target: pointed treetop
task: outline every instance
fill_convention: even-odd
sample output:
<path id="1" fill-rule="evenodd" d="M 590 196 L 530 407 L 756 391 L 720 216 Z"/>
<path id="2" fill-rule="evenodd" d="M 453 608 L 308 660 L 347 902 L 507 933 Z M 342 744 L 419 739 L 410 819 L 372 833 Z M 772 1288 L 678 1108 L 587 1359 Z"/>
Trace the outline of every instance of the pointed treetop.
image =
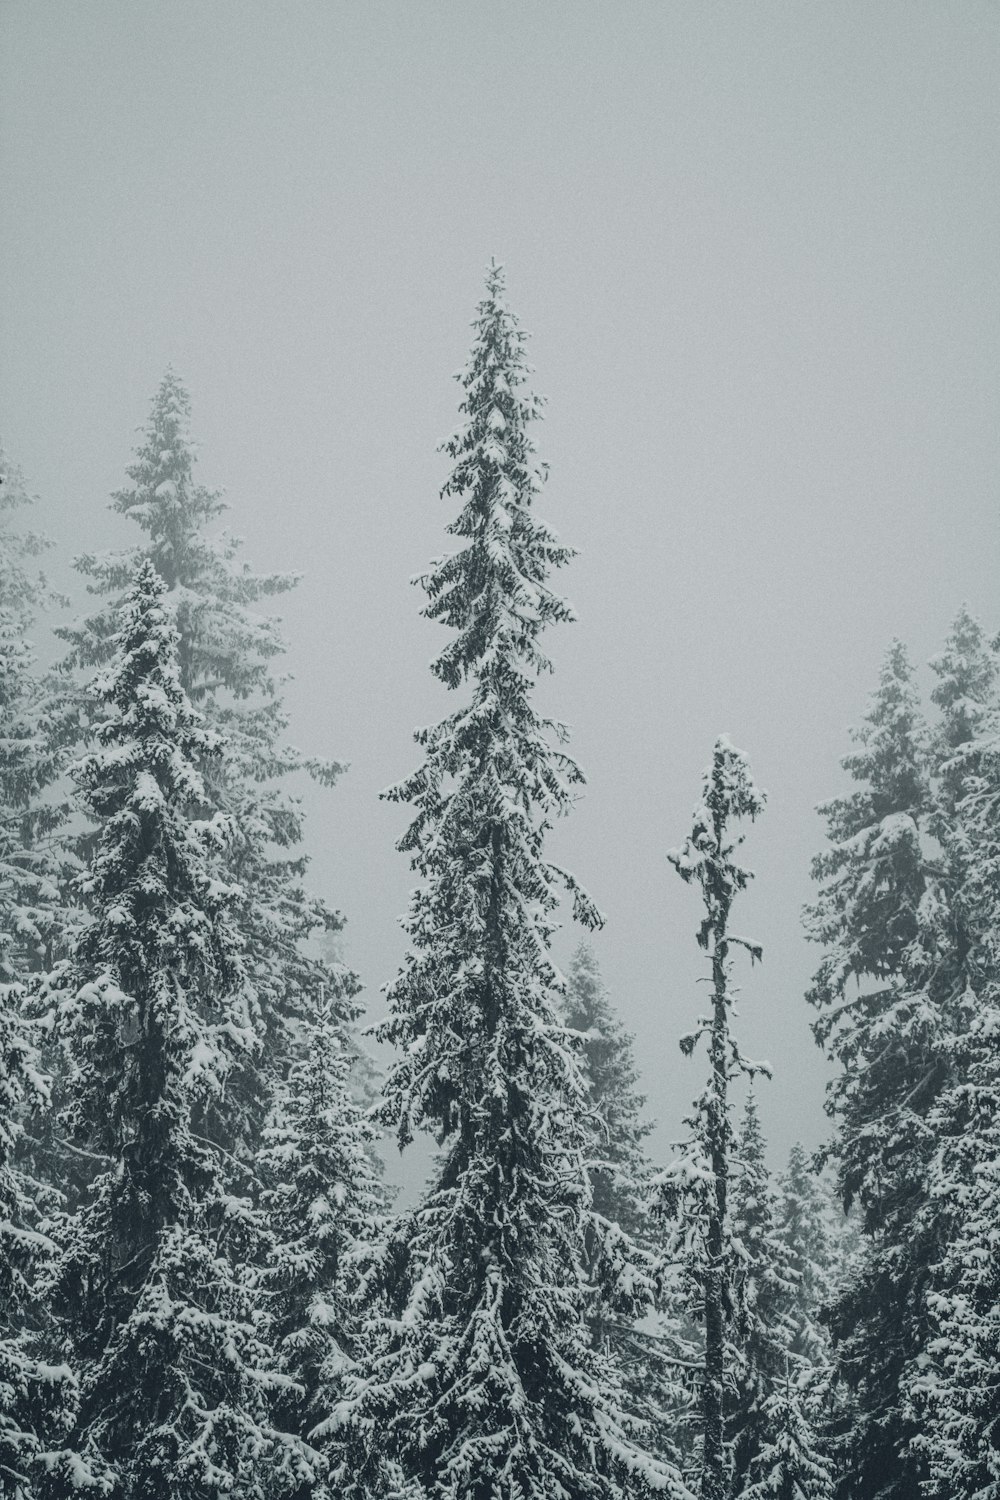
<path id="1" fill-rule="evenodd" d="M 8 530 L 8 522 L 17 511 L 35 505 L 35 499 L 27 490 L 22 471 L 11 460 L 0 444 L 0 609 L 17 611 L 19 625 L 25 626 L 34 608 L 55 597 L 48 589 L 43 575 L 29 573 L 25 565 L 27 561 L 45 551 L 51 544 L 48 538 L 34 531 Z"/>
<path id="2" fill-rule="evenodd" d="M 694 812 L 692 832 L 683 846 L 668 851 L 667 859 L 685 882 L 697 881 L 705 892 L 706 916 L 699 933 L 699 942 L 706 947 L 720 914 L 727 912 L 735 893 L 745 889 L 752 877 L 752 872 L 734 862 L 733 855 L 744 840 L 744 834 L 729 835 L 730 821 L 748 818 L 752 821 L 764 810 L 767 794 L 756 786 L 747 755 L 733 745 L 724 734 L 716 740 L 711 763 L 703 775 L 702 798 Z M 747 945 L 752 958 L 760 958 L 760 951 L 757 945 Z"/>
<path id="3" fill-rule="evenodd" d="M 85 756 L 73 770 L 83 786 L 91 783 L 108 752 L 121 770 L 132 757 L 121 758 L 115 747 L 135 740 L 137 752 L 161 766 L 169 782 L 195 798 L 203 795 L 202 779 L 187 756 L 217 752 L 219 738 L 207 729 L 185 696 L 180 681 L 177 658 L 179 637 L 171 609 L 164 603 L 165 583 L 148 557 L 141 562 L 119 613 L 120 626 L 115 636 L 116 654 L 109 666 L 99 675 L 95 686 L 107 705 L 108 716 L 98 730 L 98 739 L 105 748 Z M 104 805 L 100 798 L 94 805 L 99 814 Z"/>
<path id="4" fill-rule="evenodd" d="M 492 299 L 497 299 L 506 292 L 506 277 L 504 264 L 498 260 L 492 255 L 486 271 L 486 286 L 488 296 Z"/>
<path id="5" fill-rule="evenodd" d="M 156 664 L 163 663 L 172 669 L 178 641 L 178 634 L 171 614 L 163 605 L 165 584 L 151 560 L 144 557 L 138 568 L 121 610 L 119 627 L 115 639 L 122 656 L 110 676 L 110 695 L 125 710 L 130 709 L 137 681 L 145 677 Z"/>
<path id="6" fill-rule="evenodd" d="M 537 641 L 548 624 L 574 619 L 571 607 L 548 586 L 548 575 L 574 555 L 531 510 L 545 480 L 547 468 L 537 461 L 529 425 L 541 415 L 542 399 L 525 389 L 530 371 L 523 350 L 525 335 L 502 297 L 501 267 L 493 266 L 488 274 L 486 296 L 478 305 L 473 344 L 465 370 L 457 377 L 464 390 L 459 406 L 464 422 L 441 448 L 454 462 L 440 494 L 461 500 L 461 512 L 446 530 L 463 543 L 457 552 L 435 562 L 430 572 L 414 580 L 430 595 L 423 614 L 459 632 L 435 661 L 431 669 L 451 689 L 473 674 L 481 679 L 488 695 L 505 685 L 526 688 L 529 679 L 551 668 Z"/>
<path id="7" fill-rule="evenodd" d="M 878 687 L 872 695 L 870 709 L 861 726 L 850 730 L 851 738 L 862 748 L 843 757 L 841 764 L 855 780 L 870 783 L 870 821 L 879 821 L 888 814 L 921 807 L 927 797 L 922 762 L 926 733 L 913 680 L 913 668 L 904 644 L 894 637 L 882 662 Z"/>
<path id="8" fill-rule="evenodd" d="M 944 722 L 942 727 L 946 748 L 955 748 L 976 738 L 981 731 L 988 712 L 998 669 L 997 659 L 981 626 L 963 603 L 957 614 L 943 650 L 928 663 L 939 679 L 931 694 L 932 701 L 940 708 Z"/>
<path id="9" fill-rule="evenodd" d="M 113 494 L 111 506 L 121 514 L 130 514 L 145 531 L 154 534 L 165 531 L 179 549 L 194 516 L 201 525 L 219 515 L 226 507 L 220 495 L 194 483 L 195 445 L 190 434 L 191 401 L 186 386 L 169 366 L 154 396 L 147 424 L 136 429 L 144 435 L 126 472 L 134 484 Z M 179 566 L 179 558 L 171 558 L 162 569 L 172 585 L 174 572 Z"/>
<path id="10" fill-rule="evenodd" d="M 764 1149 L 764 1140 L 755 1090 L 752 1081 L 745 1101 L 740 1133 L 740 1138 L 745 1146 L 751 1146 L 762 1153 Z"/>

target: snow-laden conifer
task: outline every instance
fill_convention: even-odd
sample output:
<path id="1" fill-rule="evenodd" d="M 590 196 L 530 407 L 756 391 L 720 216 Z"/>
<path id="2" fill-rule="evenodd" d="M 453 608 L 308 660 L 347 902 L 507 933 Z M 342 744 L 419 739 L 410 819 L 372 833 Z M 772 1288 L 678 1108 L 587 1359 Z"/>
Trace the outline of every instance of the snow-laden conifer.
<path id="1" fill-rule="evenodd" d="M 739 1492 L 741 1500 L 832 1500 L 835 1493 L 833 1470 L 829 1459 L 817 1445 L 813 1427 L 805 1412 L 801 1390 L 790 1372 L 784 1383 L 778 1383 L 764 1402 L 761 1419 L 769 1437 L 754 1455 L 745 1486 Z"/>
<path id="2" fill-rule="evenodd" d="M 974 746 L 988 736 L 990 716 L 995 704 L 995 692 L 998 670 L 997 656 L 979 623 L 964 605 L 959 609 L 943 650 L 930 663 L 937 679 L 930 696 L 941 715 L 932 738 L 932 766 L 936 775 L 938 814 L 935 830 L 944 842 L 947 838 L 947 826 L 955 822 L 957 806 L 969 792 L 976 771 Z"/>
<path id="3" fill-rule="evenodd" d="M 545 858 L 545 837 L 553 818 L 569 809 L 582 775 L 562 747 L 567 731 L 540 713 L 531 699 L 535 678 L 549 666 L 540 641 L 546 626 L 571 619 L 571 607 L 550 588 L 549 575 L 572 555 L 533 511 L 543 478 L 529 430 L 541 404 L 528 390 L 523 334 L 505 303 L 502 272 L 494 263 L 475 319 L 472 355 L 461 379 L 463 426 L 445 447 L 454 464 L 442 492 L 462 507 L 449 529 L 459 545 L 420 581 L 429 597 L 425 612 L 452 632 L 432 670 L 448 688 L 469 687 L 469 699 L 439 723 L 416 734 L 425 758 L 416 772 L 388 795 L 414 805 L 415 817 L 400 844 L 420 877 L 405 924 L 412 947 L 388 992 L 389 1016 L 378 1033 L 398 1050 L 387 1084 L 386 1112 L 404 1145 L 420 1125 L 434 1129 L 443 1150 L 419 1205 L 403 1215 L 382 1254 L 383 1311 L 367 1324 L 368 1349 L 328 1427 L 345 1445 L 341 1484 L 365 1495 L 391 1489 L 400 1474 L 436 1500 L 617 1500 L 653 1489 L 679 1496 L 685 1492 L 674 1470 L 650 1457 L 625 1414 L 621 1377 L 610 1357 L 593 1348 L 586 1316 L 595 1292 L 588 1273 L 587 1235 L 594 1224 L 586 1164 L 590 1148 L 586 1090 L 575 1049 L 557 1011 L 563 983 L 548 953 L 561 893 L 570 893 L 577 918 L 592 927 L 601 919 L 573 878 Z M 651 1289 L 624 1235 L 617 1231 L 590 1269 L 621 1308 L 636 1309 Z M 396 1477 L 376 1475 L 375 1451 Z"/>
<path id="4" fill-rule="evenodd" d="M 648 1202 L 653 1166 L 643 1145 L 653 1126 L 644 1116 L 632 1040 L 616 1012 L 601 975 L 592 946 L 584 940 L 576 949 L 569 964 L 563 1011 L 568 1028 L 582 1037 L 582 1064 L 593 1128 L 588 1168 L 595 1225 L 587 1239 L 599 1265 L 609 1226 L 616 1226 L 653 1254 L 658 1233 L 649 1213 Z M 694 1352 L 665 1296 L 654 1317 L 625 1317 L 595 1297 L 589 1319 L 596 1348 L 610 1347 L 622 1370 L 631 1402 L 648 1423 L 648 1440 L 659 1456 L 679 1462 L 692 1425 Z"/>
<path id="5" fill-rule="evenodd" d="M 791 1148 L 786 1169 L 779 1179 L 776 1230 L 782 1243 L 793 1281 L 788 1313 L 792 1321 L 792 1353 L 815 1368 L 825 1368 L 830 1358 L 828 1331 L 820 1320 L 821 1311 L 833 1294 L 835 1248 L 831 1220 L 836 1208 L 828 1191 L 815 1172 L 801 1143 L 797 1142 Z"/>
<path id="6" fill-rule="evenodd" d="M 927 1349 L 910 1374 L 908 1393 L 915 1416 L 914 1448 L 926 1459 L 929 1475 L 925 1493 L 947 1500 L 997 1500 L 1000 1495 L 1000 1247 L 996 1231 L 1000 1218 L 1000 1085 L 994 1060 L 1000 1028 L 1000 1006 L 985 1010 L 977 1033 L 982 1055 L 956 1097 L 947 1101 L 953 1111 L 960 1095 L 966 1117 L 967 1135 L 960 1152 L 945 1148 L 932 1179 L 932 1196 L 938 1212 L 950 1210 L 954 1231 L 934 1268 L 934 1286 L 927 1298 L 930 1312 Z"/>
<path id="7" fill-rule="evenodd" d="M 996 1310 L 1000 1293 L 1000 1169 L 1000 1065 L 997 1046 L 1000 1035 L 1000 711 L 996 697 L 996 664 L 979 628 L 963 610 L 942 657 L 934 663 L 940 677 L 935 696 L 943 715 L 938 737 L 947 754 L 942 767 L 941 832 L 955 893 L 950 905 L 962 944 L 961 1021 L 952 1043 L 950 1085 L 938 1096 L 930 1118 L 937 1138 L 923 1215 L 933 1227 L 937 1255 L 930 1269 L 928 1338 L 922 1355 L 909 1372 L 909 1393 L 914 1415 L 913 1448 L 926 1460 L 930 1473 L 928 1493 L 954 1500 L 995 1500 L 1000 1494 L 1000 1323 Z"/>
<path id="8" fill-rule="evenodd" d="M 150 559 L 165 584 L 178 629 L 178 669 L 181 688 L 221 738 L 221 752 L 200 765 L 206 803 L 228 815 L 233 832 L 224 855 L 233 878 L 244 888 L 244 902 L 236 916 L 243 942 L 244 962 L 267 1033 L 267 1057 L 272 1075 L 283 1072 L 291 1045 L 289 1026 L 321 990 L 338 1003 L 344 1023 L 352 1021 L 357 981 L 342 964 L 327 961 L 308 940 L 343 925 L 340 917 L 306 887 L 301 800 L 289 790 L 288 778 L 303 769 L 330 785 L 342 768 L 334 762 L 308 759 L 286 742 L 288 726 L 275 666 L 285 648 L 278 621 L 259 606 L 296 585 L 296 574 L 259 574 L 240 558 L 240 539 L 211 531 L 226 509 L 220 494 L 197 482 L 188 393 L 175 373 L 167 371 L 153 399 L 150 416 L 127 472 L 129 483 L 112 497 L 112 508 L 142 529 L 143 541 L 119 552 L 78 557 L 77 565 L 103 603 L 96 611 L 59 630 L 69 644 L 65 670 L 88 669 L 108 662 L 122 599 L 143 559 Z M 71 693 L 67 734 L 86 745 L 95 708 L 87 682 Z M 259 1127 L 267 1099 L 249 1100 Z"/>
<path id="9" fill-rule="evenodd" d="M 854 1425 L 840 1456 L 843 1494 L 871 1494 L 908 1500 L 924 1474 L 920 1461 L 906 1458 L 911 1431 L 902 1390 L 908 1366 L 920 1355 L 925 1332 L 924 1294 L 928 1265 L 936 1253 L 921 1212 L 935 1139 L 929 1112 L 948 1077 L 956 992 L 940 853 L 928 836 L 934 803 L 929 775 L 929 743 L 905 650 L 897 640 L 889 649 L 870 711 L 853 737 L 859 748 L 843 761 L 857 787 L 823 806 L 830 846 L 813 861 L 819 892 L 806 914 L 807 932 L 825 951 L 808 997 L 820 1011 L 814 1034 L 840 1066 L 828 1094 L 828 1110 L 839 1123 L 831 1147 L 845 1209 L 856 1201 L 869 1250 L 854 1263 L 855 1274 L 835 1298 L 830 1318 L 839 1378 L 851 1388 Z"/>
<path id="10" fill-rule="evenodd" d="M 225 874 L 222 855 L 232 834 L 231 820 L 207 807 L 199 765 L 218 752 L 218 738 L 204 727 L 181 687 L 177 662 L 178 637 L 155 568 L 144 561 L 122 609 L 112 662 L 98 683 L 105 714 L 96 731 L 97 746 L 78 763 L 74 774 L 100 836 L 81 891 L 91 912 L 62 981 L 59 1021 L 73 1058 L 71 1121 L 77 1135 L 109 1162 L 93 1181 L 83 1209 L 60 1227 L 63 1245 L 55 1277 L 57 1304 L 78 1363 L 82 1392 L 79 1431 L 111 1467 L 116 1500 L 216 1500 L 222 1494 L 260 1500 L 281 1481 L 295 1482 L 310 1472 L 310 1452 L 273 1431 L 267 1397 L 283 1380 L 271 1371 L 243 1268 L 258 1257 L 262 1229 L 249 1200 L 241 1149 L 243 1106 L 228 1084 L 252 1068 L 258 1048 L 254 993 L 246 978 L 235 913 L 243 893 Z"/>
<path id="11" fill-rule="evenodd" d="M 645 1204 L 650 1164 L 643 1145 L 653 1126 L 643 1115 L 645 1097 L 638 1092 L 638 1071 L 634 1060 L 633 1041 L 617 1014 L 601 975 L 592 946 L 582 941 L 574 952 L 567 970 L 563 1014 L 567 1027 L 582 1037 L 581 1061 L 597 1128 L 594 1160 L 590 1169 L 593 1209 L 638 1237 L 647 1230 Z"/>
<path id="12" fill-rule="evenodd" d="M 267 1263 L 257 1280 L 264 1299 L 266 1329 L 281 1371 L 293 1382 L 278 1393 L 273 1410 L 282 1428 L 306 1438 L 339 1397 L 343 1376 L 356 1350 L 368 1250 L 385 1220 L 386 1194 L 370 1150 L 377 1133 L 366 1109 L 353 1098 L 350 1083 L 352 1063 L 334 1008 L 321 1002 L 309 1020 L 300 1024 L 299 1057 L 276 1091 L 258 1164 L 267 1184 L 263 1197 L 270 1238 Z M 306 1477 L 301 1496 L 313 1495 L 314 1484 Z"/>
<path id="13" fill-rule="evenodd" d="M 685 882 L 699 885 L 706 910 L 697 935 L 711 962 L 712 1010 L 681 1043 L 685 1055 L 691 1055 L 700 1039 L 706 1039 L 711 1076 L 688 1120 L 690 1134 L 667 1169 L 655 1179 L 654 1190 L 661 1209 L 672 1226 L 667 1254 L 681 1260 L 690 1306 L 705 1329 L 701 1383 L 702 1436 L 701 1493 L 703 1500 L 730 1500 L 730 1467 L 725 1428 L 725 1403 L 734 1379 L 734 1318 L 738 1288 L 737 1250 L 733 1240 L 729 1191 L 733 1149 L 730 1086 L 736 1077 L 768 1069 L 743 1057 L 731 1026 L 736 993 L 731 984 L 731 948 L 743 948 L 754 961 L 762 956 L 759 944 L 730 932 L 730 914 L 735 897 L 747 887 L 752 873 L 736 861 L 736 852 L 743 840 L 733 826 L 762 812 L 765 796 L 755 785 L 746 755 L 720 736 L 704 776 L 701 800 L 695 809 L 692 831 L 683 846 L 670 851 L 667 858 Z"/>

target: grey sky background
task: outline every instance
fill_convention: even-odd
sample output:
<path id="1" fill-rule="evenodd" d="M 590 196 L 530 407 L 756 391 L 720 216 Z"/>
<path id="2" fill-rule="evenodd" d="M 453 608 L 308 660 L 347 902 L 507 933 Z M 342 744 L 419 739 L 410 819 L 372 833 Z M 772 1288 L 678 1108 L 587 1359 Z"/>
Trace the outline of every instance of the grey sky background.
<path id="1" fill-rule="evenodd" d="M 288 701 L 296 743 L 353 763 L 334 792 L 307 791 L 314 881 L 348 916 L 346 955 L 362 974 L 373 1015 L 404 950 L 397 922 L 413 880 L 393 846 L 407 815 L 376 795 L 416 763 L 410 732 L 450 706 L 426 667 L 444 634 L 417 617 L 422 598 L 407 580 L 447 547 L 439 442 L 455 426 L 460 369 L 488 256 L 502 258 L 549 411 L 537 439 L 553 473 L 540 511 L 582 554 L 562 576 L 580 622 L 549 637 L 556 668 L 543 700 L 574 726 L 573 750 L 589 776 L 585 798 L 551 843 L 609 914 L 595 947 L 613 997 L 632 1032 L 663 1153 L 705 1071 L 679 1057 L 677 1040 L 699 1011 L 698 900 L 667 868 L 665 849 L 683 838 L 714 737 L 723 730 L 748 751 L 771 804 L 746 845 L 758 879 L 735 924 L 765 943 L 765 965 L 745 980 L 741 1032 L 746 1050 L 775 1064 L 760 1107 L 776 1153 L 822 1139 L 825 1066 L 812 1042 L 803 991 L 816 960 L 798 925 L 822 828 L 812 808 L 844 784 L 838 766 L 894 633 L 921 663 L 940 646 L 960 601 L 998 628 L 1000 8 L 993 0 L 680 4 L 450 0 L 340 4 L 333 0 L 5 0 L 0 10 L 2 438 L 41 500 L 37 521 L 57 539 L 60 577 L 74 551 L 120 545 L 133 530 L 105 509 L 168 361 L 190 386 L 203 482 L 224 486 L 250 562 L 306 575 L 282 610 L 290 645 Z"/>

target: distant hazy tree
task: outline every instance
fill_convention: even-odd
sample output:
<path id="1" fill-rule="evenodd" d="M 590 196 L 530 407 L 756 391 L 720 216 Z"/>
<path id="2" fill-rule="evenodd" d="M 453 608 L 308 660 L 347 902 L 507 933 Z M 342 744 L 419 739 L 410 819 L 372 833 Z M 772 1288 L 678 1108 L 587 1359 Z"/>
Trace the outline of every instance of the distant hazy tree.
<path id="1" fill-rule="evenodd" d="M 817 1176 L 803 1147 L 797 1141 L 791 1149 L 786 1170 L 779 1179 L 776 1230 L 783 1245 L 792 1279 L 789 1313 L 793 1326 L 791 1349 L 794 1355 L 814 1366 L 825 1366 L 829 1360 L 829 1335 L 820 1318 L 821 1310 L 833 1294 L 835 1247 L 832 1241 L 830 1217 L 833 1206 L 827 1189 Z"/>
<path id="2" fill-rule="evenodd" d="M 615 1011 L 590 944 L 582 941 L 574 952 L 567 971 L 563 1012 L 567 1027 L 582 1036 L 581 1053 L 583 1072 L 597 1127 L 595 1159 L 590 1167 L 593 1208 L 597 1213 L 633 1233 L 641 1233 L 645 1224 L 646 1179 L 651 1167 L 643 1145 L 653 1126 L 642 1116 L 646 1098 L 638 1092 L 638 1071 L 634 1060 L 633 1041 Z"/>
<path id="3" fill-rule="evenodd" d="M 417 1206 L 403 1215 L 381 1256 L 380 1298 L 366 1326 L 367 1351 L 347 1378 L 348 1394 L 330 1425 L 345 1443 L 339 1493 L 391 1493 L 405 1479 L 436 1500 L 621 1500 L 655 1486 L 669 1496 L 687 1493 L 674 1471 L 651 1458 L 630 1428 L 621 1375 L 611 1356 L 593 1348 L 587 1315 L 594 1293 L 633 1311 L 650 1294 L 639 1256 L 616 1229 L 603 1256 L 592 1245 L 586 1084 L 559 1012 L 561 984 L 548 952 L 561 890 L 570 891 L 578 919 L 592 928 L 601 918 L 573 878 L 544 858 L 545 837 L 553 818 L 569 809 L 582 775 L 562 748 L 567 733 L 532 704 L 533 680 L 550 666 L 539 642 L 544 627 L 572 618 L 569 606 L 550 589 L 549 574 L 572 555 L 533 512 L 543 477 L 528 430 L 541 405 L 527 390 L 523 336 L 505 302 L 502 271 L 493 264 L 478 311 L 471 357 L 461 380 L 464 424 L 445 449 L 455 464 L 442 492 L 462 505 L 449 529 L 460 545 L 421 581 L 430 600 L 424 612 L 453 632 L 432 670 L 448 688 L 471 687 L 471 700 L 416 737 L 425 755 L 419 769 L 389 795 L 414 806 L 415 818 L 400 843 L 420 877 L 405 925 L 413 946 L 388 993 L 389 1015 L 378 1035 L 398 1049 L 386 1088 L 386 1112 L 404 1146 L 419 1124 L 433 1128 L 443 1149 L 431 1183 Z"/>
<path id="4" fill-rule="evenodd" d="M 736 851 L 743 840 L 732 828 L 739 820 L 756 818 L 764 808 L 764 795 L 755 785 L 746 756 L 723 737 L 716 742 L 688 839 L 667 856 L 684 881 L 700 886 L 706 911 L 697 935 L 711 962 L 712 1010 L 680 1044 L 688 1056 L 702 1037 L 706 1038 L 710 1067 L 709 1082 L 696 1100 L 687 1141 L 654 1185 L 664 1213 L 674 1225 L 670 1250 L 683 1259 L 691 1304 L 705 1330 L 701 1396 L 703 1437 L 701 1487 L 702 1500 L 729 1500 L 732 1490 L 726 1434 L 726 1400 L 734 1378 L 734 1319 L 739 1291 L 738 1247 L 734 1244 L 729 1192 L 733 1153 L 730 1083 L 741 1074 L 753 1075 L 761 1067 L 744 1058 L 732 1030 L 731 948 L 743 947 L 754 961 L 761 957 L 760 945 L 731 933 L 729 924 L 733 900 L 748 884 L 752 874 L 735 860 Z"/>
<path id="5" fill-rule="evenodd" d="M 67 855 L 58 836 L 63 810 L 47 792 L 59 773 L 59 757 L 51 742 L 51 698 L 34 671 L 34 657 L 30 637 L 37 613 L 55 597 L 33 562 L 50 544 L 40 533 L 11 526 L 18 513 L 32 504 L 21 474 L 0 447 L 0 738 L 0 982 L 42 967 L 50 959 L 65 918 L 59 893 Z"/>
<path id="6" fill-rule="evenodd" d="M 624 1028 L 603 981 L 590 943 L 581 941 L 568 965 L 564 1012 L 567 1027 L 582 1037 L 582 1062 L 592 1128 L 588 1171 L 595 1224 L 586 1237 L 597 1270 L 606 1251 L 609 1226 L 616 1226 L 654 1255 L 656 1232 L 647 1208 L 653 1167 L 643 1145 L 653 1126 L 643 1117 L 645 1099 L 639 1092 L 632 1037 Z M 666 1306 L 654 1320 L 624 1316 L 595 1296 L 590 1321 L 595 1348 L 611 1348 L 624 1376 L 631 1404 L 648 1425 L 649 1440 L 658 1455 L 678 1463 L 691 1419 L 690 1375 L 694 1352 Z"/>

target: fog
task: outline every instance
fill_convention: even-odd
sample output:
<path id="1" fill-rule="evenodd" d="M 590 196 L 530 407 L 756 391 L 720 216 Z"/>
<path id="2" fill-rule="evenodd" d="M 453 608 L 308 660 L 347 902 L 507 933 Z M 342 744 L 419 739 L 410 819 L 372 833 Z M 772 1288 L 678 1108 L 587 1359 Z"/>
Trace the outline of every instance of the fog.
<path id="1" fill-rule="evenodd" d="M 440 442 L 457 422 L 457 385 L 487 260 L 502 259 L 548 409 L 537 441 L 552 470 L 541 512 L 581 554 L 560 579 L 580 618 L 548 639 L 556 670 L 541 695 L 574 729 L 572 748 L 589 777 L 584 798 L 550 843 L 608 913 L 595 947 L 612 996 L 634 1035 L 660 1154 L 675 1136 L 703 1069 L 680 1058 L 677 1041 L 699 1011 L 698 897 L 670 872 L 664 851 L 684 837 L 713 739 L 724 730 L 749 753 L 770 805 L 746 844 L 757 879 L 735 922 L 765 944 L 764 965 L 745 981 L 740 1027 L 745 1050 L 774 1064 L 774 1082 L 760 1085 L 761 1113 L 775 1153 L 823 1139 L 825 1065 L 811 1039 L 804 993 L 815 960 L 799 924 L 823 827 L 812 809 L 844 783 L 838 766 L 893 634 L 922 662 L 939 647 L 960 601 L 998 628 L 997 566 L 1000 10 L 995 3 L 609 3 L 446 0 L 369 4 L 203 0 L 5 0 L 0 47 L 3 213 L 0 432 L 40 500 L 37 522 L 57 540 L 52 571 L 83 605 L 72 554 L 122 544 L 132 528 L 106 510 L 164 367 L 172 362 L 192 393 L 202 481 L 224 487 L 250 562 L 304 573 L 284 608 L 292 733 L 301 748 L 352 763 L 335 791 L 306 788 L 313 883 L 346 913 L 345 955 L 362 976 L 372 1016 L 404 950 L 398 924 L 413 878 L 394 846 L 407 815 L 377 794 L 417 763 L 411 732 L 449 706 L 426 666 L 443 639 L 408 580 L 448 547 Z"/>

